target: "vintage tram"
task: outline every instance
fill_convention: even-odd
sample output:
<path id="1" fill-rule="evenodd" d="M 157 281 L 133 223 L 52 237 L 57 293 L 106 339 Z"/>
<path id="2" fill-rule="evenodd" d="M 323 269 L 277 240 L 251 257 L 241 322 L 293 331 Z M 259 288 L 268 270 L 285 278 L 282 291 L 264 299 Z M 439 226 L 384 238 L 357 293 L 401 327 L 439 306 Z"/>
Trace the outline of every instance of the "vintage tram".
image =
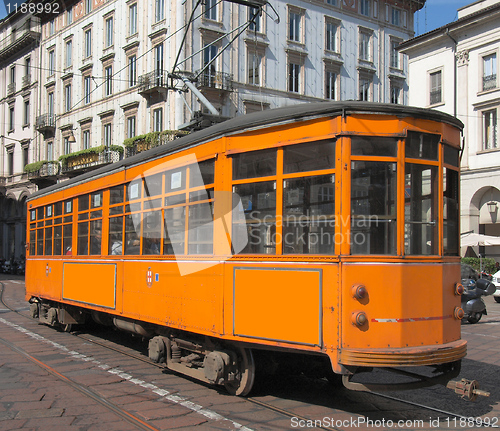
<path id="1" fill-rule="evenodd" d="M 32 315 L 43 322 L 68 329 L 91 318 L 105 325 L 113 325 L 149 338 L 149 356 L 173 370 L 215 384 L 223 384 L 231 394 L 248 395 L 259 369 L 269 372 L 275 363 L 299 357 L 305 372 L 323 368 L 326 373 L 342 375 L 345 386 L 355 389 L 372 388 L 352 379 L 359 371 L 381 367 L 403 371 L 411 366 L 428 366 L 439 373 L 398 384 L 398 388 L 445 382 L 459 373 L 461 359 L 466 355 L 466 342 L 461 339 L 459 236 L 459 162 L 461 121 L 439 111 L 401 106 L 360 102 L 324 102 L 297 105 L 241 116 L 37 192 L 28 201 L 28 234 L 26 276 L 26 298 L 31 304 Z"/>

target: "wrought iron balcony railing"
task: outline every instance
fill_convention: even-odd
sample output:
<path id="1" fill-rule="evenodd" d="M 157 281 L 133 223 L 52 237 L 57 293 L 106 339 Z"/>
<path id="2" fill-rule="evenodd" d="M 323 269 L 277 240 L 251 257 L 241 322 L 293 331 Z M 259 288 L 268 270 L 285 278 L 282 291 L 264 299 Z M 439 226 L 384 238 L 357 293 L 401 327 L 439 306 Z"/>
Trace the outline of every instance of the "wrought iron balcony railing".
<path id="1" fill-rule="evenodd" d="M 496 76 L 497 78 L 496 74 L 491 74 L 493 75 L 484 76 L 483 79 L 483 91 L 494 89 L 497 87 Z"/>

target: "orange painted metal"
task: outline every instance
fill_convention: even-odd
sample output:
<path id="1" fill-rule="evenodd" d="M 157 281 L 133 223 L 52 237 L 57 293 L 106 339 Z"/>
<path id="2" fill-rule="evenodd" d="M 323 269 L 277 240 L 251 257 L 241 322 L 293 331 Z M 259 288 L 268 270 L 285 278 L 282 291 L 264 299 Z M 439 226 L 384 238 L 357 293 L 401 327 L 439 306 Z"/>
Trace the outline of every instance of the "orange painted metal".
<path id="1" fill-rule="evenodd" d="M 230 341 L 248 342 L 252 344 L 329 354 L 334 371 L 340 371 L 342 365 L 388 366 L 429 364 L 429 357 L 437 357 L 435 363 L 458 360 L 465 355 L 465 343 L 460 340 L 460 321 L 451 316 L 461 300 L 454 293 L 454 286 L 460 279 L 459 258 L 442 256 L 403 256 L 404 204 L 397 203 L 397 253 L 390 256 L 350 256 L 351 165 L 350 136 L 356 135 L 404 137 L 407 130 L 442 134 L 442 140 L 458 148 L 460 131 L 450 125 L 435 121 L 375 114 L 363 115 L 351 114 L 346 117 L 324 118 L 236 133 L 172 154 L 41 196 L 28 202 L 28 210 L 98 190 L 104 190 L 103 221 L 103 254 L 108 248 L 109 188 L 138 178 L 145 172 L 156 173 L 164 162 L 174 168 L 185 155 L 200 160 L 215 159 L 215 191 L 227 193 L 214 198 L 214 254 L 174 256 L 157 255 L 127 256 L 27 255 L 26 298 L 38 297 Z M 327 138 L 337 138 L 336 167 L 326 172 L 335 174 L 335 198 L 336 237 L 345 239 L 335 244 L 333 255 L 281 255 L 283 248 L 279 238 L 276 244 L 276 254 L 231 256 L 231 208 L 232 176 L 231 154 L 274 147 L 278 148 L 278 160 L 282 160 L 282 146 Z M 399 171 L 397 192 L 400 199 L 404 196 L 404 158 L 394 158 Z M 303 175 L 284 175 L 280 163 L 276 175 L 278 203 L 283 198 L 283 180 Z M 366 324 L 357 327 L 350 322 L 354 312 L 364 312 L 368 319 Z M 368 294 L 359 300 L 351 295 L 352 285 L 363 284 Z M 78 220 L 76 211 L 73 215 L 73 250 L 77 249 Z M 276 220 L 283 216 L 283 207 L 277 205 Z M 28 217 L 28 237 L 33 234 Z M 282 227 L 278 225 L 275 232 L 282 233 Z M 430 164 L 443 166 L 441 160 Z M 259 178 L 244 183 L 263 181 Z M 148 270 L 152 278 L 148 284 Z"/>

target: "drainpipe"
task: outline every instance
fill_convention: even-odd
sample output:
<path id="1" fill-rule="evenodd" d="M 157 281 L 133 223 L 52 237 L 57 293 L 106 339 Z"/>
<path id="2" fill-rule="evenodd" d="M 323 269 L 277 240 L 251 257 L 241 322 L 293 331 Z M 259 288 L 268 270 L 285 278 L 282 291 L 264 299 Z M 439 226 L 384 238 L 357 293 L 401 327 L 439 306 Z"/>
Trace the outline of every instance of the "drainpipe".
<path id="1" fill-rule="evenodd" d="M 458 42 L 451 36 L 449 32 L 449 28 L 446 28 L 445 35 L 449 37 L 454 43 L 453 53 L 454 55 L 454 79 L 453 83 L 454 87 L 454 116 L 457 117 L 457 58 L 456 54 Z"/>

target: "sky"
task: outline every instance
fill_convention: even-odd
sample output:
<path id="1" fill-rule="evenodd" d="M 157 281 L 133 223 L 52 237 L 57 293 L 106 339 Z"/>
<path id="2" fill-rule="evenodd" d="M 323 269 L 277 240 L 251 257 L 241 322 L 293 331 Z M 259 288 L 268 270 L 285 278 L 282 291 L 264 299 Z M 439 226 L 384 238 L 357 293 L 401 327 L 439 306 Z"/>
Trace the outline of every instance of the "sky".
<path id="1" fill-rule="evenodd" d="M 419 11 L 415 14 L 415 24 L 414 28 L 415 32 L 415 36 L 417 36 L 454 21 L 457 19 L 457 9 L 473 2 L 473 0 L 427 0 L 424 8 Z M 7 15 L 6 11 L 5 2 L 13 4 L 17 1 L 21 4 L 22 0 L 4 0 L 0 2 L 0 19 L 5 17 Z"/>

